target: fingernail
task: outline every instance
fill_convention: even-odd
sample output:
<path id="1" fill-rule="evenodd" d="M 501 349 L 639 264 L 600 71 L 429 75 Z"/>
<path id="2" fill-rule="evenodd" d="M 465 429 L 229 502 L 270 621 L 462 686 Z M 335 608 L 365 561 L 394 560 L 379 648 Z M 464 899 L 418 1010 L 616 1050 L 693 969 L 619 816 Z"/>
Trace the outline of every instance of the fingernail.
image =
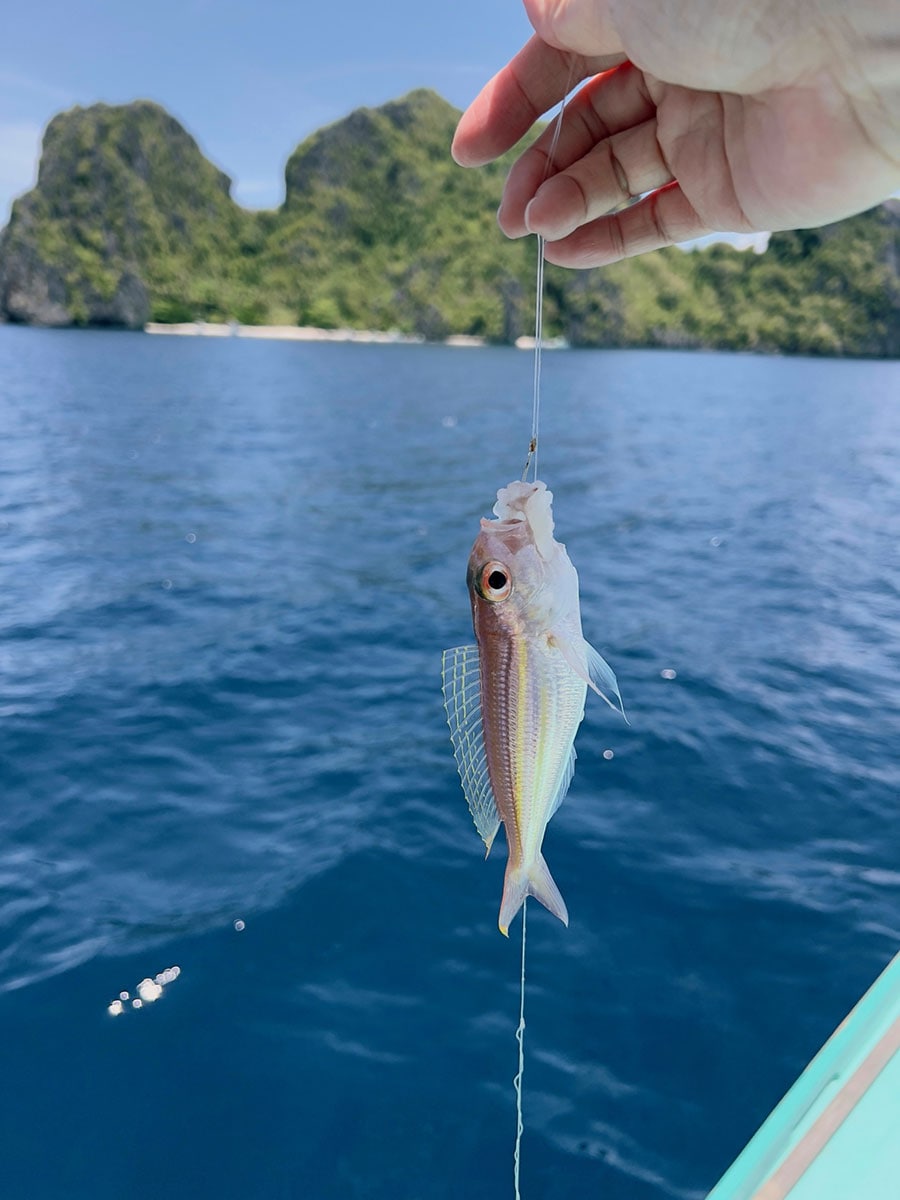
<path id="1" fill-rule="evenodd" d="M 530 201 L 525 210 L 524 219 L 526 226 L 531 233 L 541 236 L 549 241 L 558 240 L 568 235 L 577 227 L 575 223 L 560 216 L 551 203 L 547 203 L 547 197 L 540 189 L 536 196 Z"/>
<path id="2" fill-rule="evenodd" d="M 496 218 L 502 232 L 508 237 L 513 238 L 521 236 L 519 233 L 510 233 L 507 229 L 504 224 L 508 217 L 508 214 L 506 202 L 504 200 L 498 208 Z"/>
<path id="3" fill-rule="evenodd" d="M 539 212 L 535 212 L 535 206 L 538 202 L 540 196 L 535 196 L 526 207 L 524 215 L 524 222 L 530 233 L 542 236 L 547 239 L 552 239 L 558 236 L 556 226 L 552 219 L 548 219 L 546 215 L 542 218 Z"/>

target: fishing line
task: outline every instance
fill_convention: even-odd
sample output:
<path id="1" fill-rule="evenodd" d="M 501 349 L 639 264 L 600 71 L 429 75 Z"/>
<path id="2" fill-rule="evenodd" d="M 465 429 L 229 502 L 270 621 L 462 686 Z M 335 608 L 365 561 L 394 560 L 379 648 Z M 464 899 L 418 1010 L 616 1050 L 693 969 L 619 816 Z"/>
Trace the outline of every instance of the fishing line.
<path id="1" fill-rule="evenodd" d="M 521 1200 L 519 1183 L 520 1173 L 521 1141 L 524 1127 L 522 1105 L 522 1083 L 524 1072 L 524 1043 L 525 1021 L 524 1015 L 525 983 L 526 914 L 527 910 L 527 895 L 522 906 L 522 932 L 519 1021 L 515 1036 L 518 1043 L 518 1071 L 514 1079 L 514 1085 L 516 1097 L 517 1125 L 514 1155 L 514 1190 L 515 1200 Z"/>
<path id="2" fill-rule="evenodd" d="M 533 467 L 533 480 L 537 480 L 537 459 L 540 413 L 541 364 L 543 329 L 544 239 L 537 234 L 537 250 L 533 390 L 532 423 L 531 437 L 522 480 L 526 481 L 530 466 Z M 522 928 L 519 1020 L 515 1035 L 518 1046 L 518 1069 L 514 1079 L 517 1124 L 514 1152 L 514 1200 L 521 1200 L 520 1187 L 521 1144 L 524 1127 L 523 1119 L 522 1092 L 524 1068 L 526 929 L 527 895 L 522 905 Z M 570 62 L 567 82 L 556 121 L 542 181 L 545 182 L 551 171 L 560 135 L 568 95 L 574 78 L 575 62 L 574 57 Z"/>
<path id="3" fill-rule="evenodd" d="M 522 478 L 525 482 L 530 467 L 533 467 L 533 480 L 537 480 L 538 462 L 538 447 L 540 416 L 541 376 L 543 340 L 543 310 L 544 288 L 544 237 L 538 233 L 535 296 L 535 323 L 534 346 L 532 422 L 530 443 Z M 553 134 L 545 165 L 542 184 L 546 181 L 551 172 L 562 127 L 564 114 L 575 71 L 575 61 L 573 57 L 570 61 L 568 76 L 563 96 L 555 122 Z"/>

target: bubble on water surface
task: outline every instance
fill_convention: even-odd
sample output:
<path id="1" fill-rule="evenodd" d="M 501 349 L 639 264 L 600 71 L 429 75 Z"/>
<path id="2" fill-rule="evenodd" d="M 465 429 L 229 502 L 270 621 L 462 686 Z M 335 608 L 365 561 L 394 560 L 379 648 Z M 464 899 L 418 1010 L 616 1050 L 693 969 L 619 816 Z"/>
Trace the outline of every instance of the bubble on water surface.
<path id="1" fill-rule="evenodd" d="M 660 675 L 663 679 L 670 680 L 674 680 L 677 676 L 676 670 L 669 668 L 665 668 L 660 671 Z"/>
<path id="2" fill-rule="evenodd" d="M 610 760 L 614 758 L 614 751 L 611 749 L 605 749 L 602 753 L 602 757 L 606 760 Z"/>
<path id="3" fill-rule="evenodd" d="M 150 1003 L 158 999 L 163 994 L 163 987 L 157 981 L 146 978 L 138 985 L 138 992 L 140 997 L 143 1002 Z"/>
<path id="4" fill-rule="evenodd" d="M 196 533 L 192 532 L 188 532 L 185 536 L 185 541 L 192 544 L 196 542 L 197 538 Z"/>
<path id="5" fill-rule="evenodd" d="M 169 590 L 171 589 L 173 585 L 172 580 L 167 578 L 161 581 L 161 585 L 164 589 Z"/>
<path id="6" fill-rule="evenodd" d="M 456 427 L 458 423 L 457 417 L 452 415 L 447 415 L 442 418 L 441 423 L 443 427 L 448 429 Z"/>
<path id="7" fill-rule="evenodd" d="M 126 1004 L 130 999 L 132 1009 L 139 1010 L 157 1000 L 163 995 L 165 986 L 175 981 L 181 973 L 181 967 L 174 965 L 159 972 L 152 978 L 148 976 L 142 979 L 135 987 L 136 997 L 131 999 L 130 992 L 126 990 L 121 991 L 118 998 L 110 1003 L 107 1010 L 110 1015 L 119 1016 L 125 1011 Z"/>
<path id="8" fill-rule="evenodd" d="M 233 923 L 233 926 L 236 931 L 240 932 L 244 930 L 246 926 L 244 920 L 240 919 L 236 919 Z"/>

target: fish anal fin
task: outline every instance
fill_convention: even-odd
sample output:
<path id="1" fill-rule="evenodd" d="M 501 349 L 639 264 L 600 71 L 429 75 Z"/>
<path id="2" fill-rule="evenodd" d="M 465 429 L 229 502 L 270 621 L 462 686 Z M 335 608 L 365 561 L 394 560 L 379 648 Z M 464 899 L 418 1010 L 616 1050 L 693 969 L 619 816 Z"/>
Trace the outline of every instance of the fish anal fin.
<path id="1" fill-rule="evenodd" d="M 480 688 L 480 660 L 477 646 L 470 645 L 444 651 L 442 662 L 443 696 L 458 772 L 469 809 L 478 832 L 485 844 L 487 858 L 500 824 L 500 819 L 490 782 L 484 743 Z"/>

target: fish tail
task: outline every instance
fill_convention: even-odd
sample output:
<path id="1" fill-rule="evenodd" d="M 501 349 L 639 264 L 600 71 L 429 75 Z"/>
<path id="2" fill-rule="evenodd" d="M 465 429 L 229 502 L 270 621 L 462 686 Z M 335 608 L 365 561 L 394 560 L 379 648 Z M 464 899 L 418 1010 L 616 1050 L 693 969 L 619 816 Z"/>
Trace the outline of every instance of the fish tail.
<path id="1" fill-rule="evenodd" d="M 530 868 L 514 867 L 509 861 L 506 871 L 499 918 L 499 929 L 504 936 L 508 936 L 509 925 L 518 912 L 527 896 L 533 896 L 568 927 L 568 913 L 566 905 L 542 855 L 538 854 Z"/>

